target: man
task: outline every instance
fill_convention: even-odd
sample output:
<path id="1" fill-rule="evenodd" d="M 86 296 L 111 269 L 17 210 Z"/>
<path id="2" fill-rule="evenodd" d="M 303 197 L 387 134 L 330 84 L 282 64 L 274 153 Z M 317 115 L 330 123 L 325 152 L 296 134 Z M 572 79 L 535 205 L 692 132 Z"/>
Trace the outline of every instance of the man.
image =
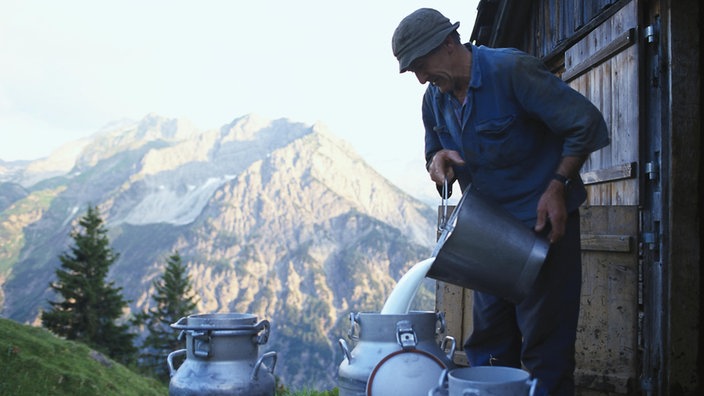
<path id="1" fill-rule="evenodd" d="M 475 292 L 473 315 L 474 330 L 464 346 L 470 365 L 525 366 L 540 383 L 538 394 L 574 395 L 575 340 L 580 298 L 581 276 L 579 207 L 586 197 L 586 192 L 578 171 L 590 153 L 609 144 L 608 132 L 602 115 L 587 99 L 553 75 L 535 58 L 514 49 L 497 49 L 461 43 L 455 24 L 436 10 L 424 8 L 412 13 L 401 21 L 392 38 L 392 50 L 399 62 L 401 72 L 412 71 L 421 84 L 430 83 L 423 98 L 422 117 L 425 130 L 426 167 L 436 185 L 457 180 L 463 192 L 470 188 L 495 201 L 526 225 L 547 236 L 551 244 L 548 256 L 534 285 L 526 298 L 517 305 L 487 293 Z"/>

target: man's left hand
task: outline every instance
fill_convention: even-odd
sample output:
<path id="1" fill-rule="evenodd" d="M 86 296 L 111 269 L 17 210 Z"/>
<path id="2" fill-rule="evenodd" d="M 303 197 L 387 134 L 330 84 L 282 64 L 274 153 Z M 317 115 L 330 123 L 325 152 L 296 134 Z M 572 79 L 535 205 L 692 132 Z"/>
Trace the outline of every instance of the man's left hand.
<path id="1" fill-rule="evenodd" d="M 540 198 L 537 209 L 537 221 L 535 227 L 535 232 L 540 232 L 546 227 L 548 220 L 551 225 L 551 229 L 548 235 L 548 238 L 551 244 L 560 240 L 564 235 L 567 216 L 565 201 L 565 185 L 557 181 L 553 180 Z"/>

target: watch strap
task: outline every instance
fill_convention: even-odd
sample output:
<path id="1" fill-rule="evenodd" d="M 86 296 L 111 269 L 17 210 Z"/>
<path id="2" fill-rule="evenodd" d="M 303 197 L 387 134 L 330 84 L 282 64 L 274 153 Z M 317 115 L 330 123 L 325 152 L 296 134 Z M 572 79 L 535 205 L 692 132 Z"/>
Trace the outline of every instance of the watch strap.
<path id="1" fill-rule="evenodd" d="M 566 186 L 569 184 L 570 180 L 571 179 L 558 173 L 555 173 L 552 177 L 553 180 L 556 180 Z"/>

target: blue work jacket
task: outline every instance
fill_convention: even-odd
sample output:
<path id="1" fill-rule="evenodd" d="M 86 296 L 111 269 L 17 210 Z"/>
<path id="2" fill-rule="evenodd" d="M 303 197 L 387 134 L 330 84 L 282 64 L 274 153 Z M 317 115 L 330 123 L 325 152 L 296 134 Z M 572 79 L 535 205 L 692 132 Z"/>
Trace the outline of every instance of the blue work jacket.
<path id="1" fill-rule="evenodd" d="M 562 156 L 586 155 L 609 144 L 610 140 L 603 116 L 591 102 L 554 75 L 536 58 L 515 49 L 497 49 L 467 44 L 472 53 L 471 77 L 466 100 L 458 119 L 450 92 L 443 94 L 432 84 L 428 86 L 423 99 L 422 113 L 425 130 L 425 152 L 427 164 L 438 150 L 447 149 L 458 151 L 466 163 L 465 167 L 455 167 L 455 173 L 463 193 L 468 186 L 497 202 L 520 220 L 532 226 L 537 216 L 537 203 L 555 173 Z M 575 211 L 587 196 L 581 178 L 576 178 L 567 189 L 567 212 Z"/>

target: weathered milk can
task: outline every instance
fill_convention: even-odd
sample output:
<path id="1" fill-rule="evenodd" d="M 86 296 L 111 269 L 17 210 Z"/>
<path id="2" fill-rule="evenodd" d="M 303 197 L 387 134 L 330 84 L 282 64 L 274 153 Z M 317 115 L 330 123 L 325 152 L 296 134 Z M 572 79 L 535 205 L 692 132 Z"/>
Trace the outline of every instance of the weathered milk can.
<path id="1" fill-rule="evenodd" d="M 415 394 L 424 395 L 437 383 L 437 379 L 444 369 L 451 369 L 455 367 L 452 358 L 456 345 L 454 338 L 447 336 L 439 344 L 437 337 L 445 331 L 444 314 L 422 311 L 411 311 L 406 314 L 354 313 L 350 315 L 351 326 L 348 337 L 357 343 L 351 351 L 344 339 L 338 340 L 345 356 L 338 370 L 339 396 L 355 396 L 400 394 L 411 396 Z M 449 353 L 444 352 L 449 348 Z"/>
<path id="2" fill-rule="evenodd" d="M 275 379 L 273 373 L 277 359 L 277 352 L 269 352 L 259 356 L 258 346 L 267 343 L 271 325 L 265 320 L 258 322 L 256 316 L 249 314 L 226 313 L 193 315 L 179 319 L 176 323 L 172 324 L 172 328 L 181 330 L 180 339 L 185 335 L 187 348 L 171 352 L 167 359 L 171 377 L 169 388 L 169 396 L 204 395 L 228 395 L 273 396 L 275 392 Z M 186 359 L 178 368 L 174 368 L 174 357 L 186 354 Z"/>

